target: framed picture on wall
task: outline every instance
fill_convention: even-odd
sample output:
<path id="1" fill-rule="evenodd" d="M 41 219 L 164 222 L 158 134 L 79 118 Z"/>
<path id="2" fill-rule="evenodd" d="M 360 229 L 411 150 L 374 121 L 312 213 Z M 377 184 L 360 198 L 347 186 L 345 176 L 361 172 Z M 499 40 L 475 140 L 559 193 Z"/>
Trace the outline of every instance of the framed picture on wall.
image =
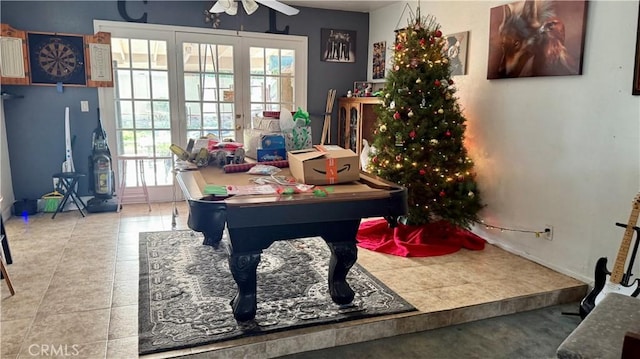
<path id="1" fill-rule="evenodd" d="M 516 2 L 492 8 L 490 12 L 489 51 L 487 79 L 494 79 L 525 77 L 582 75 L 582 60 L 583 56 L 588 2 L 584 0 L 570 1 L 528 1 Z"/>
<path id="2" fill-rule="evenodd" d="M 380 41 L 382 42 L 377 42 L 373 44 L 373 52 L 372 75 L 372 79 L 375 80 L 385 79 L 386 54 L 386 41 Z"/>
<path id="3" fill-rule="evenodd" d="M 321 61 L 329 62 L 350 63 L 354 63 L 356 60 L 356 31 L 331 29 L 321 28 L 321 42 L 322 46 L 321 55 Z"/>
<path id="4" fill-rule="evenodd" d="M 453 76 L 466 74 L 466 61 L 468 45 L 469 31 L 461 32 L 444 36 L 445 42 L 443 48 L 443 52 L 449 59 L 451 74 Z"/>

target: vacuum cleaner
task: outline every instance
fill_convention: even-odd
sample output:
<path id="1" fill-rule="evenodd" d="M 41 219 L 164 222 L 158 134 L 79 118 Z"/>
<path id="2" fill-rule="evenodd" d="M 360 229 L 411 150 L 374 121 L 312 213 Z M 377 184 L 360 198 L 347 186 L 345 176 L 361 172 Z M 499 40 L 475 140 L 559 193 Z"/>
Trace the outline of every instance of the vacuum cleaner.
<path id="1" fill-rule="evenodd" d="M 90 199 L 87 203 L 87 211 L 92 213 L 101 212 L 113 212 L 117 211 L 117 202 L 114 198 L 115 188 L 115 178 L 112 163 L 112 158 L 107 142 L 106 133 L 103 128 L 101 122 L 99 108 L 98 111 L 98 125 L 92 134 L 92 153 L 89 157 L 90 177 L 89 181 L 90 187 L 90 191 L 94 194 L 94 198 Z"/>

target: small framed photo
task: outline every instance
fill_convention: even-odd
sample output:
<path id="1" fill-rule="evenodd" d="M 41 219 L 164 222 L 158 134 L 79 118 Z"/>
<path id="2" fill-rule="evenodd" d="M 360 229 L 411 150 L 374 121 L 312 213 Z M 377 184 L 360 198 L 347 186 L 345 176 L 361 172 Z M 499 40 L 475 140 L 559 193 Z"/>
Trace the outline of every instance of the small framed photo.
<path id="1" fill-rule="evenodd" d="M 443 47 L 443 54 L 449 58 L 451 76 L 461 75 L 467 75 L 466 66 L 466 61 L 468 45 L 469 31 L 461 32 L 444 36 L 445 44 Z"/>
<path id="2" fill-rule="evenodd" d="M 370 96 L 373 90 L 373 85 L 371 82 L 363 81 L 355 81 L 354 84 L 353 95 L 357 97 L 361 97 Z"/>
<path id="3" fill-rule="evenodd" d="M 377 42 L 373 44 L 373 53 L 372 74 L 372 78 L 375 80 L 385 79 L 386 45 L 386 41 L 380 41 L 382 42 Z"/>

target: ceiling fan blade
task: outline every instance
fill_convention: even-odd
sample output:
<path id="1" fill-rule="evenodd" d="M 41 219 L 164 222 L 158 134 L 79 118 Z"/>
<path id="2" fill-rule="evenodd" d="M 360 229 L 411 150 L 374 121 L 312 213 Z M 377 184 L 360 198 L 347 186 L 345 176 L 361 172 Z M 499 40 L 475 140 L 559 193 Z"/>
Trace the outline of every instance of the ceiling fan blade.
<path id="1" fill-rule="evenodd" d="M 216 1 L 212 7 L 209 10 L 210 13 L 220 13 L 225 12 L 226 9 L 223 6 L 220 1 Z"/>
<path id="2" fill-rule="evenodd" d="M 258 5 L 255 0 L 242 0 L 242 3 L 245 10 L 248 15 L 250 15 L 254 13 L 258 8 Z"/>
<path id="3" fill-rule="evenodd" d="M 290 16 L 298 14 L 300 10 L 280 2 L 276 0 L 253 0 L 256 2 L 273 9 L 282 13 L 286 15 Z"/>
<path id="4" fill-rule="evenodd" d="M 236 15 L 237 13 L 237 4 L 235 1 L 231 0 L 218 0 L 211 8 L 209 11 L 211 13 L 222 13 L 224 12 L 230 15 Z"/>

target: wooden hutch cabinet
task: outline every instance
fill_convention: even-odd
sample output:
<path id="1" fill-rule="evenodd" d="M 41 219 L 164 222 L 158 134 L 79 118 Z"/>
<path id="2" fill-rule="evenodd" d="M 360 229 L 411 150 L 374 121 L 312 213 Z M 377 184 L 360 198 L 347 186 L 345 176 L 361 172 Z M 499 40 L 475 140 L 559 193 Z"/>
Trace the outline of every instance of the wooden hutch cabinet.
<path id="1" fill-rule="evenodd" d="M 371 145 L 373 141 L 373 132 L 377 117 L 374 110 L 375 106 L 381 104 L 382 100 L 377 97 L 339 97 L 338 120 L 338 124 L 339 128 L 338 139 L 340 145 L 351 150 L 360 155 L 363 145 L 363 139 L 366 139 Z"/>

